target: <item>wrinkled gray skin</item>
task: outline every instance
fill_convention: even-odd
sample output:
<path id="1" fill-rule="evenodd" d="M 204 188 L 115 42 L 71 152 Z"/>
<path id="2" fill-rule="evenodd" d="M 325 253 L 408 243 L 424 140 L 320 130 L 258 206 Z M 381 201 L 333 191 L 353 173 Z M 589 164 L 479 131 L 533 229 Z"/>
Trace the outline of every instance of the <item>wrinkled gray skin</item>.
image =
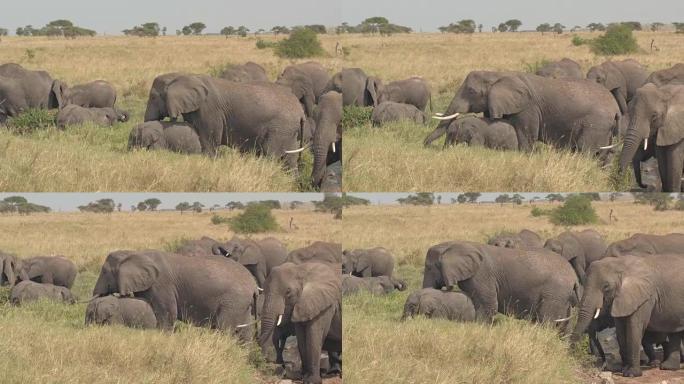
<path id="1" fill-rule="evenodd" d="M 70 304 L 76 303 L 74 297 L 69 289 L 65 287 L 46 283 L 38 283 L 31 281 L 22 281 L 14 286 L 10 292 L 10 303 L 13 305 L 20 305 L 25 303 L 42 299 L 49 299 Z"/>
<path id="2" fill-rule="evenodd" d="M 27 70 L 17 64 L 11 63 L 0 65 L 0 124 L 4 123 L 8 117 L 15 117 L 30 108 L 41 109 L 50 109 L 59 107 L 52 89 L 53 80 L 47 72 Z"/>
<path id="3" fill-rule="evenodd" d="M 543 239 L 534 231 L 523 229 L 517 234 L 502 234 L 489 239 L 488 244 L 499 247 L 507 248 L 530 249 L 542 248 L 544 245 Z"/>
<path id="4" fill-rule="evenodd" d="M 117 109 L 108 107 L 104 108 L 86 108 L 73 104 L 69 104 L 60 110 L 56 117 L 56 123 L 58 128 L 63 129 L 67 126 L 73 125 L 77 125 L 89 122 L 99 126 L 113 126 L 117 121 L 122 122 L 128 120 L 128 113 L 121 111 Z"/>
<path id="5" fill-rule="evenodd" d="M 666 85 L 684 85 L 684 63 L 676 63 L 673 67 L 660 70 L 654 72 L 647 78 L 646 83 L 652 83 L 659 87 Z"/>
<path id="6" fill-rule="evenodd" d="M 445 147 L 456 145 L 460 143 L 465 143 L 471 146 L 481 146 L 492 149 L 509 150 L 518 150 L 518 144 L 516 132 L 513 126 L 504 121 L 491 120 L 473 116 L 466 117 L 454 120 L 448 128 L 445 143 Z"/>
<path id="7" fill-rule="evenodd" d="M 341 160 L 331 164 L 327 166 L 323 179 L 320 186 L 320 192 L 327 193 L 342 193 L 342 165 Z"/>
<path id="8" fill-rule="evenodd" d="M 382 247 L 378 247 L 370 249 L 363 249 L 345 250 L 343 253 L 343 273 L 360 277 L 393 276 L 394 260 L 393 255 L 386 249 Z"/>
<path id="9" fill-rule="evenodd" d="M 675 233 L 664 235 L 655 235 L 638 233 L 627 239 L 617 241 L 609 245 L 605 253 L 605 257 L 619 257 L 631 254 L 652 254 L 675 253 L 684 253 L 684 234 Z"/>
<path id="10" fill-rule="evenodd" d="M 472 302 L 469 297 L 460 292 L 451 292 L 443 291 L 431 288 L 425 288 L 413 292 L 409 295 L 405 303 L 402 318 L 404 320 L 420 315 L 426 316 L 428 318 L 437 318 L 460 322 L 467 322 L 476 320 L 475 310 Z"/>
<path id="11" fill-rule="evenodd" d="M 193 258 L 191 263 L 187 256 L 151 250 L 144 251 L 116 251 L 108 255 L 102 268 L 93 292 L 94 297 L 106 296 L 117 293 L 124 297 L 130 295 L 146 300 L 151 306 L 158 322 L 157 327 L 164 330 L 173 330 L 175 320 L 183 321 L 199 326 L 205 326 L 213 329 L 228 330 L 239 336 L 242 341 L 249 341 L 253 335 L 253 329 L 250 323 L 255 313 L 254 303 L 258 294 L 256 284 L 252 276 L 242 265 L 222 257 L 214 256 Z"/>
<path id="12" fill-rule="evenodd" d="M 474 71 L 468 75 L 444 114 L 446 118 L 456 113 L 484 113 L 484 117 L 504 120 L 515 128 L 520 150 L 530 151 L 537 140 L 560 147 L 593 153 L 598 153 L 600 147 L 609 145 L 613 133 L 617 134 L 620 118 L 620 111 L 612 95 L 601 86 L 590 82 L 559 80 L 521 73 Z M 443 120 L 425 140 L 423 144 L 428 145 L 446 133 L 451 120 Z"/>
<path id="13" fill-rule="evenodd" d="M 558 61 L 551 62 L 538 69 L 535 74 L 544 77 L 569 80 L 580 80 L 585 78 L 580 65 L 574 60 L 568 58 L 564 58 Z"/>
<path id="14" fill-rule="evenodd" d="M 102 80 L 97 80 L 89 83 L 76 85 L 77 86 L 70 87 L 65 83 L 55 79 L 52 86 L 53 92 L 60 109 L 70 104 L 88 108 L 113 108 L 117 98 L 117 94 L 113 85 L 106 81 Z"/>
<path id="15" fill-rule="evenodd" d="M 141 148 L 152 150 L 162 149 L 185 154 L 194 154 L 201 153 L 201 147 L 198 135 L 190 125 L 183 123 L 176 123 L 160 121 L 152 121 L 139 124 L 132 129 L 129 136 L 128 149 Z"/>
<path id="16" fill-rule="evenodd" d="M 158 75 L 154 80 L 148 96 L 148 100 L 144 117 L 144 122 L 163 120 L 164 118 L 169 116 L 165 100 L 165 96 L 169 85 L 176 79 L 183 76 L 187 76 L 191 74 L 176 72 Z M 178 119 L 171 118 L 172 122 Z"/>
<path id="17" fill-rule="evenodd" d="M 299 102 L 293 94 L 283 87 L 269 83 L 238 83 L 206 76 L 194 75 L 185 76 L 165 75 L 160 79 L 155 80 L 145 116 L 147 121 L 162 120 L 169 116 L 172 120 L 182 117 L 184 121 L 191 125 L 199 135 L 202 151 L 212 156 L 216 155 L 219 145 L 231 145 L 245 152 L 256 150 L 257 154 L 266 155 L 285 160 L 290 169 L 296 169 L 298 153 L 285 153 L 300 148 L 305 119 L 304 113 Z M 162 92 L 158 92 L 156 88 L 171 80 Z"/>
<path id="18" fill-rule="evenodd" d="M 302 248 L 291 251 L 288 255 L 286 261 L 296 264 L 315 262 L 327 264 L 332 264 L 339 267 L 341 273 L 342 255 L 342 248 L 340 243 L 335 243 L 316 241 L 310 245 Z"/>
<path id="19" fill-rule="evenodd" d="M 431 90 L 430 86 L 426 80 L 420 77 L 413 77 L 403 80 L 395 81 L 385 84 L 380 83 L 377 90 L 378 94 L 378 104 L 388 101 L 412 105 L 424 113 L 429 102 L 430 108 L 433 111 L 432 103 Z"/>
<path id="20" fill-rule="evenodd" d="M 576 290 L 578 283 L 574 272 L 568 263 L 558 255 L 545 249 L 523 250 L 498 247 L 469 242 L 445 242 L 429 248 L 426 259 L 423 288 L 431 288 L 440 289 L 445 287 L 450 290 L 456 287 L 473 300 L 478 321 L 491 322 L 495 313 L 510 314 L 540 322 L 554 322 L 559 326 L 566 326 L 571 309 L 578 301 Z"/>
<path id="21" fill-rule="evenodd" d="M 268 82 L 269 80 L 264 68 L 258 64 L 250 61 L 244 64 L 231 66 L 231 67 L 224 70 L 218 77 L 235 82 Z"/>
<path id="22" fill-rule="evenodd" d="M 133 328 L 152 329 L 157 327 L 157 321 L 151 306 L 145 301 L 138 298 L 106 296 L 93 299 L 88 305 L 86 309 L 85 324 L 110 325 L 121 325 Z"/>
<path id="23" fill-rule="evenodd" d="M 7 285 L 12 288 L 16 283 L 19 277 L 19 265 L 16 257 L 12 254 L 6 253 L 0 250 L 0 286 Z"/>
<path id="24" fill-rule="evenodd" d="M 590 68 L 587 74 L 587 79 L 595 82 L 603 86 L 612 93 L 620 108 L 622 114 L 628 113 L 628 104 L 635 95 L 637 89 L 641 87 L 646 81 L 649 75 L 646 69 L 639 63 L 632 59 L 627 59 L 622 61 L 609 61 L 594 67 Z"/>
<path id="25" fill-rule="evenodd" d="M 601 235 L 594 230 L 588 229 L 580 232 L 566 231 L 553 238 L 547 240 L 543 247 L 560 255 L 570 263 L 575 271 L 582 285 L 586 283 L 586 271 L 590 265 L 592 263 L 603 258 L 607 248 L 605 241 Z"/>
<path id="26" fill-rule="evenodd" d="M 326 93 L 320 97 L 319 105 L 314 114 L 315 127 L 316 127 L 313 138 L 313 148 L 314 158 L 312 174 L 312 184 L 316 187 L 320 188 L 326 173 L 326 168 L 330 165 L 337 162 L 341 162 L 342 156 L 342 123 L 343 109 L 342 94 L 332 91 Z"/>
<path id="27" fill-rule="evenodd" d="M 19 280 L 29 280 L 40 283 L 51 284 L 65 287 L 70 289 L 73 285 L 77 274 L 77 269 L 74 263 L 70 260 L 62 256 L 40 256 L 25 259 L 18 261 L 19 275 Z"/>
<path id="28" fill-rule="evenodd" d="M 410 121 L 419 124 L 427 124 L 427 118 L 424 113 L 413 105 L 389 101 L 384 101 L 374 108 L 371 116 L 371 120 L 374 126 L 381 126 L 386 123 L 400 121 Z"/>
<path id="29" fill-rule="evenodd" d="M 214 248 L 221 244 L 217 241 L 204 235 L 201 239 L 197 240 L 191 240 L 184 243 L 175 253 L 187 256 L 194 257 L 200 257 L 214 255 Z"/>
<path id="30" fill-rule="evenodd" d="M 253 240 L 234 236 L 231 240 L 223 244 L 216 244 L 212 249 L 213 254 L 223 256 L 231 259 L 245 266 L 256 279 L 258 287 L 263 288 L 267 278 L 273 268 L 285 262 L 288 252 L 284 244 L 276 238 L 270 237 L 258 240 Z"/>
<path id="31" fill-rule="evenodd" d="M 313 92 L 316 98 L 314 103 L 319 103 L 319 98 L 328 91 L 326 88 L 330 82 L 331 78 L 326 68 L 316 62 L 311 61 L 308 62 L 291 65 L 285 68 L 283 72 L 279 75 L 278 80 L 289 77 L 293 75 L 303 74 L 310 79 L 311 83 L 313 86 Z"/>
<path id="32" fill-rule="evenodd" d="M 634 164 L 638 157 L 639 147 L 643 148 L 645 140 L 648 140 L 648 147 L 653 147 L 658 163 L 663 192 L 680 192 L 682 188 L 682 177 L 684 166 L 684 107 L 684 85 L 669 85 L 659 88 L 652 84 L 646 84 L 637 91 L 630 105 L 630 116 L 629 125 L 625 136 L 623 148 L 620 158 L 620 172 L 624 171 L 628 164 Z M 635 172 L 640 172 L 640 168 L 634 168 Z"/>
<path id="33" fill-rule="evenodd" d="M 366 277 L 360 277 L 348 275 L 342 275 L 342 295 L 345 296 L 363 291 L 368 292 L 374 295 L 383 295 L 391 293 L 396 289 L 402 291 L 406 289 L 406 284 L 404 281 L 388 276 Z"/>
<path id="34" fill-rule="evenodd" d="M 684 271 L 684 256 L 669 254 L 661 254 L 642 257 L 629 255 L 617 258 L 605 258 L 592 264 L 588 272 L 584 293 L 581 301 L 577 323 L 571 337 L 571 342 L 576 343 L 595 316 L 597 309 L 608 308 L 615 322 L 616 333 L 623 365 L 622 374 L 626 377 L 641 376 L 640 359 L 640 347 L 645 331 L 669 334 L 669 345 L 677 348 L 666 348 L 661 369 L 678 370 L 680 366 L 680 353 L 679 348 L 684 327 L 684 280 L 680 279 Z"/>
<path id="35" fill-rule="evenodd" d="M 304 384 L 320 384 L 322 380 L 320 374 L 320 356 L 322 350 L 327 350 L 331 359 L 331 372 L 341 372 L 340 361 L 332 358 L 341 352 L 342 340 L 341 276 L 334 266 L 322 263 L 305 263 L 301 264 L 285 263 L 273 269 L 267 280 L 265 287 L 265 300 L 261 318 L 261 329 L 259 340 L 262 350 L 267 351 L 270 347 L 278 320 L 282 319 L 281 325 L 289 323 L 293 326 L 302 363 L 302 379 Z"/>
<path id="36" fill-rule="evenodd" d="M 380 83 L 379 79 L 367 76 L 365 72 L 359 68 L 347 68 L 334 75 L 326 86 L 326 91 L 335 91 L 343 94 L 343 106 L 377 106 L 379 102 L 378 97 L 378 86 Z"/>

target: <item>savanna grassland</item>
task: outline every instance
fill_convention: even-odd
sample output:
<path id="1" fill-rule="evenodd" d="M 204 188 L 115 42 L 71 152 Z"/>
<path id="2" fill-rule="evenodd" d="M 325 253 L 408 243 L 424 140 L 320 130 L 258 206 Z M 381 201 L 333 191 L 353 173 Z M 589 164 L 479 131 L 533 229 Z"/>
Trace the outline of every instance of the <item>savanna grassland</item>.
<path id="1" fill-rule="evenodd" d="M 408 281 L 409 289 L 403 292 L 395 292 L 387 296 L 356 295 L 343 298 L 344 310 L 345 380 L 355 383 L 402 382 L 409 383 L 589 383 L 597 372 L 588 362 L 585 355 L 569 351 L 566 341 L 560 339 L 554 329 L 498 315 L 494 325 L 462 324 L 420 317 L 406 322 L 400 321 L 404 303 L 411 291 L 421 288 L 425 254 L 430 246 L 449 240 L 465 240 L 483 242 L 503 231 L 518 231 L 525 228 L 537 231 L 544 239 L 553 236 L 567 229 L 550 224 L 547 217 L 531 217 L 531 205 L 464 204 L 460 205 L 437 205 L 429 207 L 389 206 L 351 207 L 345 210 L 343 239 L 344 249 L 386 247 L 396 258 L 395 275 Z M 654 212 L 652 207 L 623 202 L 593 203 L 599 218 L 599 225 L 572 227 L 574 231 L 593 227 L 610 242 L 625 238 L 637 232 L 660 234 L 684 231 L 684 216 L 676 211 Z M 617 220 L 609 221 L 610 211 Z M 546 208 L 552 204 L 534 204 Z"/>
<path id="2" fill-rule="evenodd" d="M 531 154 L 516 152 L 505 153 L 481 148 L 458 147 L 443 150 L 439 140 L 429 148 L 423 148 L 423 140 L 438 123 L 433 121 L 427 126 L 403 123 L 390 124 L 376 130 L 368 124 L 359 123 L 345 127 L 344 188 L 348 191 L 479 191 L 601 191 L 629 189 L 633 182 L 616 177 L 614 166 L 603 168 L 591 157 L 541 145 Z M 577 47 L 570 42 L 574 34 L 506 33 L 477 33 L 470 35 L 438 34 L 414 34 L 402 36 L 380 37 L 347 36 L 339 38 L 342 44 L 351 50 L 344 65 L 363 68 L 369 75 L 379 76 L 384 82 L 420 75 L 432 84 L 435 112 L 443 112 L 466 75 L 472 70 L 504 70 L 533 72 L 545 62 L 568 57 L 580 63 L 584 71 L 609 58 L 594 55 L 586 45 Z M 613 57 L 613 61 L 633 57 L 653 71 L 684 61 L 684 35 L 667 32 L 634 32 L 642 51 L 634 55 Z M 584 38 L 596 37 L 600 33 L 577 33 Z M 659 51 L 649 50 L 653 39 Z"/>
<path id="3" fill-rule="evenodd" d="M 136 330 L 115 326 L 84 327 L 86 302 L 68 306 L 43 301 L 16 308 L 8 304 L 9 289 L 3 286 L 0 290 L 0 334 L 4 335 L 0 348 L 0 370 L 3 383 L 45 382 L 50 383 L 269 383 L 278 381 L 264 364 L 255 345 L 240 346 L 231 336 L 222 333 L 178 323 L 173 334 L 154 330 Z M 119 249 L 175 249 L 183 240 L 209 236 L 219 240 L 233 237 L 227 225 L 214 225 L 210 223 L 211 214 L 153 212 L 101 214 L 66 213 L 36 214 L 29 216 L 0 216 L 0 243 L 3 251 L 14 253 L 21 257 L 62 254 L 74 261 L 79 271 L 73 290 L 78 301 L 90 298 L 101 265 L 109 252 Z M 339 238 L 340 222 L 329 215 L 300 210 L 273 210 L 282 230 L 257 236 L 273 236 L 283 241 L 291 250 L 317 240 L 334 241 Z M 291 217 L 298 229 L 288 230 Z M 220 216 L 233 216 L 228 212 L 220 212 Z"/>

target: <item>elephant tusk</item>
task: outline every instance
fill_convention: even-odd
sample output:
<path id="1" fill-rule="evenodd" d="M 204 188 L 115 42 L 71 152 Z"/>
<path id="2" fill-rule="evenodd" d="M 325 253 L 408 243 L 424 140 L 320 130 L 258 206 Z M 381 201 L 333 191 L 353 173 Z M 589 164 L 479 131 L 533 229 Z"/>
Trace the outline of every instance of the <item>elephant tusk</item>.
<path id="1" fill-rule="evenodd" d="M 295 150 L 285 151 L 286 154 L 293 154 L 300 153 L 307 149 L 308 147 L 308 145 L 307 145 L 303 147 Z"/>
<path id="2" fill-rule="evenodd" d="M 336 146 L 334 141 L 332 144 L 332 152 L 335 153 L 336 153 Z"/>
<path id="3" fill-rule="evenodd" d="M 243 328 L 253 325 L 257 323 L 257 321 L 253 321 L 248 323 L 237 325 L 236 328 Z"/>
<path id="4" fill-rule="evenodd" d="M 599 317 L 600 313 L 600 308 L 597 308 L 596 313 L 595 311 L 594 319 L 597 319 Z"/>
<path id="5" fill-rule="evenodd" d="M 122 296 L 120 293 L 114 293 L 111 295 L 118 298 Z"/>
<path id="6" fill-rule="evenodd" d="M 445 115 L 442 113 L 438 113 L 440 112 L 433 114 L 436 116 L 442 117 Z"/>
<path id="7" fill-rule="evenodd" d="M 276 326 L 280 326 L 282 322 L 282 315 L 279 315 Z"/>
<path id="8" fill-rule="evenodd" d="M 257 287 L 257 289 L 259 292 L 263 292 L 265 290 L 263 288 Z"/>
<path id="9" fill-rule="evenodd" d="M 461 114 L 459 113 L 455 113 L 455 114 L 448 116 L 432 116 L 432 119 L 444 121 L 447 120 L 451 120 L 459 116 Z"/>
<path id="10" fill-rule="evenodd" d="M 648 148 L 648 138 L 644 140 L 644 150 L 645 152 Z"/>
<path id="11" fill-rule="evenodd" d="M 614 148 L 618 146 L 618 144 L 614 144 L 612 145 L 600 147 L 601 150 L 605 150 Z"/>
<path id="12" fill-rule="evenodd" d="M 568 317 L 560 319 L 559 319 L 553 320 L 558 323 L 562 322 L 566 322 L 571 319 L 572 316 L 568 316 Z"/>

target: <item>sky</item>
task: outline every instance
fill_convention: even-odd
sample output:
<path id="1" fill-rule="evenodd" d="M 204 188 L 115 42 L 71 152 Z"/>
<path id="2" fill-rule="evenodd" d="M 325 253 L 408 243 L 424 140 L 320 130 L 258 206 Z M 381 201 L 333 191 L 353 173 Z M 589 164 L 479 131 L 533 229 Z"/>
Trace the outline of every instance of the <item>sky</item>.
<path id="1" fill-rule="evenodd" d="M 253 31 L 261 28 L 269 30 L 276 25 L 322 24 L 332 26 L 347 22 L 354 25 L 370 16 L 385 16 L 393 23 L 409 26 L 418 31 L 436 31 L 438 27 L 463 19 L 471 19 L 483 24 L 486 30 L 503 21 L 516 18 L 523 22 L 521 29 L 535 29 L 538 24 L 559 22 L 569 28 L 576 25 L 585 26 L 590 22 L 637 21 L 645 22 L 680 22 L 684 16 L 684 0 L 652 0 L 647 2 L 632 0 L 509 0 L 485 1 L 439 0 L 265 0 L 248 1 L 206 0 L 121 0 L 113 1 L 91 0 L 34 0 L 30 1 L 13 1 L 10 7 L 3 7 L 0 17 L 0 26 L 13 31 L 19 26 L 30 24 L 37 28 L 52 20 L 64 18 L 71 20 L 80 26 L 96 30 L 100 34 L 120 34 L 121 30 L 150 21 L 159 22 L 161 26 L 166 26 L 171 34 L 194 21 L 202 21 L 208 26 L 206 32 L 217 32 L 223 27 L 245 25 Z"/>

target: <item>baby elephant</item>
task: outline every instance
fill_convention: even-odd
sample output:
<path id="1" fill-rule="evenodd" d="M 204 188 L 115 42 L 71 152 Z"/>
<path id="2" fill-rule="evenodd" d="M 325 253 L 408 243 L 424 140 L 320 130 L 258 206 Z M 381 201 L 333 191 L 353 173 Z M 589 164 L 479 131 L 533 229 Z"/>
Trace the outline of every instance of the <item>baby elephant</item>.
<path id="1" fill-rule="evenodd" d="M 508 233 L 502 233 L 489 239 L 488 244 L 499 247 L 506 248 L 531 249 L 540 248 L 544 247 L 544 241 L 536 232 L 526 229 L 522 229 L 518 234 Z"/>
<path id="2" fill-rule="evenodd" d="M 407 299 L 402 317 L 402 321 L 417 315 L 423 315 L 429 318 L 440 318 L 449 320 L 462 322 L 475 320 L 475 310 L 472 302 L 470 298 L 461 292 L 443 291 L 431 288 L 426 288 L 412 292 Z"/>
<path id="3" fill-rule="evenodd" d="M 31 281 L 22 281 L 13 287 L 10 293 L 10 302 L 14 305 L 20 305 L 27 302 L 36 301 L 43 298 L 72 304 L 76 302 L 71 292 L 68 288 L 51 284 L 38 283 Z"/>
<path id="4" fill-rule="evenodd" d="M 133 128 L 129 136 L 129 141 L 128 146 L 129 150 L 135 148 L 158 149 L 164 149 L 179 153 L 192 154 L 201 153 L 201 147 L 198 135 L 192 127 L 183 123 L 179 123 L 156 121 L 150 121 L 138 125 Z"/>
<path id="5" fill-rule="evenodd" d="M 387 276 L 371 277 L 360 277 L 348 275 L 343 275 L 342 280 L 342 295 L 347 295 L 364 291 L 368 292 L 374 295 L 383 295 L 391 293 L 396 289 L 401 291 L 405 290 L 407 286 L 405 282 L 399 279 Z"/>
<path id="6" fill-rule="evenodd" d="M 122 325 L 133 328 L 154 329 L 157 325 L 157 321 L 154 313 L 150 305 L 144 299 L 125 297 L 106 296 L 93 299 L 87 306 L 86 311 L 85 324 L 112 325 Z"/>
<path id="7" fill-rule="evenodd" d="M 445 143 L 445 147 L 454 145 L 460 143 L 465 143 L 472 146 L 482 146 L 493 149 L 511 150 L 515 150 L 519 149 L 517 136 L 514 127 L 505 122 L 489 120 L 473 116 L 468 116 L 463 118 L 454 120 L 448 128 Z"/>
<path id="8" fill-rule="evenodd" d="M 371 119 L 374 126 L 380 126 L 386 123 L 398 121 L 411 121 L 417 124 L 424 124 L 427 122 L 427 118 L 423 112 L 413 105 L 387 101 L 385 101 L 373 109 Z"/>
<path id="9" fill-rule="evenodd" d="M 66 106 L 58 112 L 56 119 L 57 127 L 63 129 L 68 125 L 75 125 L 90 122 L 100 126 L 111 126 L 118 121 L 120 122 L 124 122 L 128 120 L 128 113 L 110 107 L 102 108 L 87 108 L 72 104 Z"/>

